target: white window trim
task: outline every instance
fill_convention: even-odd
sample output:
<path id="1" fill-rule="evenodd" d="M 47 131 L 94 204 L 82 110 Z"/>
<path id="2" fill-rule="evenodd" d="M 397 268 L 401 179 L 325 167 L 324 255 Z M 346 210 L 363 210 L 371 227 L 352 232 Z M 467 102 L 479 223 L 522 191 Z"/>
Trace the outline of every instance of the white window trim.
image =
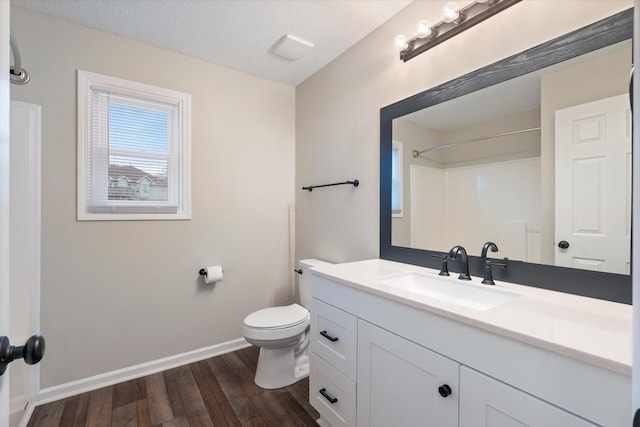
<path id="1" fill-rule="evenodd" d="M 398 156 L 399 160 L 398 165 L 398 186 L 400 210 L 395 212 L 392 207 L 392 217 L 399 218 L 403 218 L 403 192 L 404 188 L 403 181 L 404 176 L 403 167 L 404 160 L 403 153 L 403 143 L 398 141 L 392 140 L 392 150 L 398 150 Z"/>
<path id="2" fill-rule="evenodd" d="M 77 170 L 77 219 L 81 221 L 100 220 L 191 220 L 191 95 L 186 93 L 81 70 L 77 70 Z M 92 87 L 108 89 L 120 94 L 179 105 L 181 129 L 181 148 L 179 180 L 180 191 L 177 200 L 178 210 L 174 213 L 127 213 L 121 212 L 115 213 L 104 213 L 88 212 L 88 186 L 89 174 L 88 167 L 89 145 L 89 117 Z"/>

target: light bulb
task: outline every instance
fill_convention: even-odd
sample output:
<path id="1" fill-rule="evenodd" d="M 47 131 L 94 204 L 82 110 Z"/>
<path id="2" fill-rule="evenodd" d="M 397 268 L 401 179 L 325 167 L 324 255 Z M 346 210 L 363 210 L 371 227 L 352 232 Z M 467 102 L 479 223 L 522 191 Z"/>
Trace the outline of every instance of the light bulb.
<path id="1" fill-rule="evenodd" d="M 408 40 L 406 36 L 402 34 L 398 34 L 393 40 L 394 45 L 398 48 L 402 50 L 406 49 L 408 46 Z"/>
<path id="2" fill-rule="evenodd" d="M 423 38 L 428 36 L 431 35 L 432 31 L 432 26 L 430 21 L 426 20 L 422 19 L 424 20 L 420 20 L 417 24 L 417 33 L 418 37 Z"/>
<path id="3" fill-rule="evenodd" d="M 450 23 L 455 21 L 458 19 L 460 12 L 459 13 L 460 7 L 456 2 L 449 2 L 444 5 L 442 9 L 443 17 L 443 21 L 446 23 Z"/>

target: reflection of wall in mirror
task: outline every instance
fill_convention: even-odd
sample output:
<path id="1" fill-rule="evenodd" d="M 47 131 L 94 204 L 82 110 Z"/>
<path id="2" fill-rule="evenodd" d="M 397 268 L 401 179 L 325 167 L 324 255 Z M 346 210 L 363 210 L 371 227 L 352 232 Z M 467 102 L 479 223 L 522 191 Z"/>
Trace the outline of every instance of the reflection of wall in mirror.
<path id="1" fill-rule="evenodd" d="M 448 168 L 477 164 L 481 164 L 540 156 L 540 131 L 529 132 L 486 139 L 481 139 L 475 142 L 462 144 L 441 150 L 442 156 L 442 163 Z M 473 139 L 528 129 L 540 128 L 540 110 L 536 108 L 530 110 L 511 114 L 483 122 L 471 124 L 442 132 L 441 144 L 448 144 L 459 141 L 468 141 Z"/>
<path id="2" fill-rule="evenodd" d="M 409 185 L 410 179 L 410 165 L 414 164 L 427 165 L 432 165 L 436 164 L 421 157 L 416 159 L 412 158 L 411 153 L 414 150 L 420 150 L 424 148 L 425 141 L 437 141 L 441 138 L 438 131 L 430 130 L 411 122 L 402 120 L 394 120 L 394 140 L 402 142 L 403 146 L 403 181 L 404 185 L 403 212 L 403 217 L 396 217 L 392 218 L 392 243 L 397 246 L 411 247 L 411 218 L 412 214 L 410 191 Z"/>

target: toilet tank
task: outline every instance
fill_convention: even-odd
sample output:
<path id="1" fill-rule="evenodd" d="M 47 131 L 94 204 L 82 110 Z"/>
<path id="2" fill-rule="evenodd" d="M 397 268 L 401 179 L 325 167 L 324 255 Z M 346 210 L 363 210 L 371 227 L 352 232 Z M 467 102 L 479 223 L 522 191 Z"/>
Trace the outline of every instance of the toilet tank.
<path id="1" fill-rule="evenodd" d="M 300 304 L 306 308 L 310 308 L 311 291 L 310 286 L 311 274 L 308 270 L 309 268 L 318 266 L 323 265 L 328 265 L 332 263 L 316 259 L 303 259 L 305 260 L 300 260 L 298 265 L 303 274 L 298 274 L 298 287 L 300 299 Z"/>

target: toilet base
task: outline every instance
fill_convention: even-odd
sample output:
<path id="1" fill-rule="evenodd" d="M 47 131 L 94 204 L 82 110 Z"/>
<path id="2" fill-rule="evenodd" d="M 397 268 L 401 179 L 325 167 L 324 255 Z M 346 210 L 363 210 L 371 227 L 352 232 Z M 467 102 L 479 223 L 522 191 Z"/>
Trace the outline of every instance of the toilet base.
<path id="1" fill-rule="evenodd" d="M 260 387 L 266 389 L 276 389 L 288 386 L 308 376 L 309 374 L 309 360 L 307 355 L 303 353 L 297 357 L 294 356 L 294 346 L 283 348 L 269 348 L 261 347 L 254 382 Z"/>

